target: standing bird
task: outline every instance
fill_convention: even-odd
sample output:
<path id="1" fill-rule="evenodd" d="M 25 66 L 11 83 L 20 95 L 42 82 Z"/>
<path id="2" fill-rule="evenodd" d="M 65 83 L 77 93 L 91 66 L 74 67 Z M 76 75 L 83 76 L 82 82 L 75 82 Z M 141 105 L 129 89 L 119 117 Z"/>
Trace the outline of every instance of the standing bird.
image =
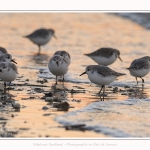
<path id="1" fill-rule="evenodd" d="M 6 89 L 6 82 L 10 82 L 14 81 L 17 77 L 18 72 L 17 69 L 16 65 L 13 63 L 3 62 L 1 63 L 0 64 L 0 78 L 3 82 L 4 80 L 4 89 Z"/>
<path id="2" fill-rule="evenodd" d="M 34 44 L 38 45 L 39 49 L 38 55 L 39 53 L 40 55 L 41 47 L 41 46 L 47 44 L 51 39 L 53 37 L 57 39 L 57 38 L 54 33 L 55 33 L 53 29 L 46 29 L 43 28 L 36 30 L 32 33 L 26 36 L 23 37 L 30 39 Z"/>
<path id="3" fill-rule="evenodd" d="M 71 57 L 69 53 L 65 51 L 57 51 L 53 54 L 55 55 L 59 55 L 63 57 L 64 59 L 68 64 L 69 66 L 71 62 Z"/>
<path id="4" fill-rule="evenodd" d="M 126 74 L 116 72 L 109 68 L 109 67 L 98 65 L 90 65 L 86 67 L 85 72 L 80 75 L 81 76 L 85 74 L 87 74 L 90 81 L 101 86 L 101 88 L 98 94 L 100 94 L 103 88 L 103 101 L 104 99 L 105 85 L 107 85 L 113 82 L 116 78 L 120 76 L 124 75 Z"/>
<path id="5" fill-rule="evenodd" d="M 0 56 L 5 55 L 3 54 L 7 54 L 7 50 L 5 48 L 1 47 L 0 48 Z"/>
<path id="6" fill-rule="evenodd" d="M 54 55 L 50 60 L 48 64 L 49 71 L 54 75 L 56 76 L 56 85 L 57 83 L 57 77 L 59 76 L 63 76 L 63 83 L 64 81 L 64 75 L 67 73 L 68 69 L 68 64 L 62 56 L 58 55 Z"/>
<path id="7" fill-rule="evenodd" d="M 138 80 L 137 79 L 138 77 L 142 79 L 142 83 L 144 83 L 144 79 L 142 77 L 146 76 L 149 72 L 150 70 L 150 57 L 148 56 L 143 57 L 138 59 L 133 60 L 133 61 L 130 66 L 131 67 L 127 68 L 130 72 L 130 74 L 136 78 L 137 83 L 138 85 Z"/>
<path id="8" fill-rule="evenodd" d="M 13 60 L 11 55 L 7 53 L 5 54 L 4 54 L 0 56 L 0 62 L 9 62 L 7 63 L 12 62 L 13 62 L 17 64 L 15 61 L 16 60 Z"/>
<path id="9" fill-rule="evenodd" d="M 89 57 L 94 60 L 94 61 L 100 65 L 107 66 L 115 62 L 117 58 L 119 58 L 121 62 L 122 60 L 120 57 L 120 51 L 116 49 L 110 48 L 101 48 L 89 54 L 83 54 Z"/>

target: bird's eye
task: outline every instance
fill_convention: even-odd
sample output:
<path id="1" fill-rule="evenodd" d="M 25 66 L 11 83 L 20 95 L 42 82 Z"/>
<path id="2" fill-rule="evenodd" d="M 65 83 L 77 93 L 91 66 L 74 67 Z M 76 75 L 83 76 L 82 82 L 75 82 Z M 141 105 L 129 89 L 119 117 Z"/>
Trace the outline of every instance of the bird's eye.
<path id="1" fill-rule="evenodd" d="M 2 68 L 7 68 L 5 66 Z"/>

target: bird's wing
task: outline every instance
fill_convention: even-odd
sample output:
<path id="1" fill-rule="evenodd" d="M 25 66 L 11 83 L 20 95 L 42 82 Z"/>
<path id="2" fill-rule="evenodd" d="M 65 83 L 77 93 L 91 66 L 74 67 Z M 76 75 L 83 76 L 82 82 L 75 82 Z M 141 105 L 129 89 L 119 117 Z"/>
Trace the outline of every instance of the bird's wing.
<path id="1" fill-rule="evenodd" d="M 114 52 L 112 48 L 101 48 L 97 50 L 96 51 L 86 55 L 93 56 L 101 56 L 109 58 L 109 57 L 113 55 L 113 51 Z"/>
<path id="2" fill-rule="evenodd" d="M 149 64 L 148 64 L 147 60 L 143 59 L 137 59 L 133 61 L 128 69 L 145 69 L 149 68 Z"/>
<path id="3" fill-rule="evenodd" d="M 18 75 L 18 70 L 16 65 L 13 63 L 9 63 L 9 65 Z"/>
<path id="4" fill-rule="evenodd" d="M 48 30 L 44 29 L 39 29 L 30 34 L 26 36 L 27 38 L 40 37 L 46 38 L 49 34 Z"/>
<path id="5" fill-rule="evenodd" d="M 105 66 L 101 66 L 99 67 L 98 65 L 97 71 L 98 73 L 104 76 L 108 76 L 112 75 L 117 76 L 125 75 L 126 74 L 120 73 L 119 73 Z"/>

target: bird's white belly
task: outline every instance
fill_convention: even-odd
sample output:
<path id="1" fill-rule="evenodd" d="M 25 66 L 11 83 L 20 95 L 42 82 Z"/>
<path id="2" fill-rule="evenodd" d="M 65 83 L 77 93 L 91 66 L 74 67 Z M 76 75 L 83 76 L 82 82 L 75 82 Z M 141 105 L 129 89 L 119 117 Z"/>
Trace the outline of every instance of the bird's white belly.
<path id="1" fill-rule="evenodd" d="M 7 72 L 0 72 L 0 79 L 6 82 L 10 82 L 14 81 L 17 77 L 17 74 L 13 71 L 11 70 Z"/>
<path id="2" fill-rule="evenodd" d="M 135 69 L 131 69 L 129 70 L 131 75 L 137 77 L 143 77 L 148 74 L 150 70 L 148 69 L 137 69 L 139 70 Z"/>
<path id="3" fill-rule="evenodd" d="M 92 56 L 91 58 L 95 61 L 100 65 L 108 66 L 109 65 L 116 61 L 117 58 L 114 53 L 112 56 L 108 58 L 100 56 Z"/>
<path id="4" fill-rule="evenodd" d="M 116 78 L 116 76 L 107 76 L 105 77 L 95 72 L 93 74 L 89 73 L 88 76 L 89 80 L 94 83 L 100 85 L 107 85 L 113 82 Z"/>
<path id="5" fill-rule="evenodd" d="M 30 40 L 34 43 L 39 45 L 43 45 L 49 42 L 52 37 L 53 36 L 47 36 L 46 38 L 36 37 L 35 37 L 31 39 Z"/>
<path id="6" fill-rule="evenodd" d="M 51 64 L 48 65 L 48 66 L 51 73 L 57 76 L 60 76 L 66 74 L 68 70 L 68 65 L 66 63 L 62 63 L 64 64 L 58 66 L 57 64 L 53 63 Z"/>

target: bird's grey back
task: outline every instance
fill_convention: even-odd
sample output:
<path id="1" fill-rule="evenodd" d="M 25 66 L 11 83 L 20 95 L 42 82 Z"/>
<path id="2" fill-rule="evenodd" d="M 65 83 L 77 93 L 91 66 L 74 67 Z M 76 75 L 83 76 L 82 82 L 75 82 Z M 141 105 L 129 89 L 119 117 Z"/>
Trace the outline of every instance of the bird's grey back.
<path id="1" fill-rule="evenodd" d="M 7 50 L 5 48 L 1 47 L 0 46 L 0 51 L 3 53 L 7 53 Z"/>
<path id="2" fill-rule="evenodd" d="M 35 30 L 34 32 L 24 37 L 30 38 L 39 37 L 41 37 L 45 38 L 49 35 L 49 31 L 46 29 L 42 28 L 42 29 Z"/>
<path id="3" fill-rule="evenodd" d="M 97 50 L 96 51 L 89 54 L 85 54 L 89 56 L 101 56 L 109 58 L 109 57 L 113 55 L 114 52 L 118 51 L 118 50 L 111 48 L 101 48 Z"/>
<path id="4" fill-rule="evenodd" d="M 16 65 L 13 63 L 8 63 L 8 66 L 11 68 L 18 74 L 18 70 Z"/>
<path id="5" fill-rule="evenodd" d="M 105 77 L 108 76 L 114 75 L 115 76 L 120 76 L 125 75 L 125 74 L 117 72 L 109 68 L 109 67 L 97 65 L 92 65 L 88 67 L 91 67 L 93 72 L 96 71 L 100 74 Z"/>
<path id="6" fill-rule="evenodd" d="M 68 52 L 64 51 L 57 51 L 53 54 L 55 55 L 59 55 L 64 56 L 66 53 L 70 59 L 71 58 L 70 54 Z"/>
<path id="7" fill-rule="evenodd" d="M 135 59 L 131 64 L 129 68 L 126 69 L 146 69 L 150 68 L 149 61 L 149 56 L 145 56 L 147 57 L 138 58 L 140 59 Z"/>

